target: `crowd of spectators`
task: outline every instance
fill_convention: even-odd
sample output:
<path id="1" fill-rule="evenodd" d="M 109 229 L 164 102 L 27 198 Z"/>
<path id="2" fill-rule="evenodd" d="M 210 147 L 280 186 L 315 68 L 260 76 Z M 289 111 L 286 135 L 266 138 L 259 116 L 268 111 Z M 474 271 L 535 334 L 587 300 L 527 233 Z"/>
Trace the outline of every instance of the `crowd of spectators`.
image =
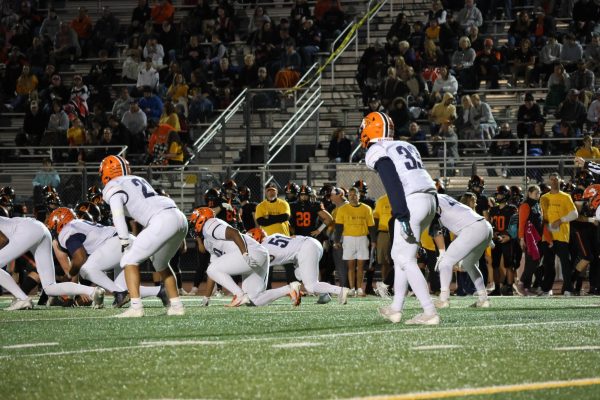
<path id="1" fill-rule="evenodd" d="M 128 154 L 140 154 L 146 162 L 172 163 L 180 161 L 191 141 L 189 127 L 193 124 L 206 123 L 216 110 L 226 108 L 243 88 L 261 89 L 292 87 L 316 59 L 317 55 L 347 24 L 347 17 L 339 1 L 320 0 L 311 8 L 305 0 L 297 0 L 289 6 L 289 16 L 276 19 L 270 17 L 268 7 L 235 4 L 230 0 L 184 0 L 179 9 L 169 0 L 140 0 L 132 6 L 130 20 L 119 18 L 106 4 L 97 19 L 91 17 L 86 7 L 81 6 L 73 19 L 64 18 L 65 12 L 51 7 L 38 11 L 32 1 L 1 0 L 0 8 L 0 104 L 4 112 L 25 112 L 25 125 L 14 141 L 19 146 L 69 146 L 68 150 L 56 152 L 53 158 L 60 161 L 96 161 L 118 151 L 118 147 L 105 147 L 91 151 L 82 150 L 81 145 L 129 146 Z M 252 93 L 252 111 L 278 106 L 276 91 L 262 90 Z M 175 160 L 170 155 L 167 136 L 182 144 Z M 154 130 L 164 125 L 175 135 L 156 135 Z M 82 63 L 91 64 L 89 72 L 80 74 Z M 149 141 L 153 134 L 161 139 Z"/>
<path id="2" fill-rule="evenodd" d="M 430 8 L 423 16 L 399 13 L 386 35 L 386 42 L 377 41 L 366 49 L 359 62 L 356 76 L 366 113 L 373 111 L 386 111 L 394 122 L 395 138 L 407 138 L 412 141 L 423 140 L 423 131 L 429 125 L 430 140 L 424 155 L 442 156 L 438 143 L 441 138 L 448 142 L 446 153 L 450 166 L 459 154 L 490 154 L 495 156 L 523 154 L 526 150 L 529 156 L 574 154 L 578 139 L 587 133 L 595 140 L 600 137 L 598 118 L 600 92 L 596 90 L 595 76 L 600 70 L 600 6 L 594 0 L 560 1 L 522 0 L 490 1 L 458 0 L 432 0 Z M 502 81 L 504 90 L 525 92 L 524 101 L 518 108 L 507 104 L 508 109 L 517 111 L 516 122 L 503 113 L 494 115 L 484 96 L 492 89 L 499 89 Z M 515 140 L 524 138 L 537 139 L 529 142 L 525 151 L 524 141 L 509 143 L 506 139 Z M 540 93 L 543 87 L 546 97 L 535 99 L 533 93 Z M 547 143 L 542 138 L 558 138 L 563 140 Z M 561 18 L 566 27 L 557 28 L 557 18 Z M 408 128 L 418 121 L 423 127 Z M 506 24 L 510 26 L 507 33 L 501 32 Z M 512 123 L 502 125 L 502 119 Z"/>

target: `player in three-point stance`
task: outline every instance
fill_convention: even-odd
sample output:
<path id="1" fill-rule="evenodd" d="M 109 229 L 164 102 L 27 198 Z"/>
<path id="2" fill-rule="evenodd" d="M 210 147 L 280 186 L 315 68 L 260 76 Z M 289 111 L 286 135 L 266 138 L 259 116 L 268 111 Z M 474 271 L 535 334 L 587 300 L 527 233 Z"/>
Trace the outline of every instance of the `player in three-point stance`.
<path id="1" fill-rule="evenodd" d="M 365 160 L 367 166 L 377 171 L 389 197 L 392 209 L 392 214 L 395 219 L 391 255 L 394 262 L 395 274 L 393 303 L 389 306 L 379 308 L 379 314 L 394 323 L 400 322 L 409 283 L 424 311 L 405 323 L 410 324 L 436 325 L 441 322 L 429 293 L 429 289 L 426 281 L 417 264 L 418 239 L 434 218 L 437 204 L 435 184 L 423 166 L 419 152 L 412 144 L 402 141 L 396 141 L 392 139 L 394 131 L 392 120 L 386 114 L 379 112 L 372 112 L 364 118 L 360 128 L 360 138 L 362 146 L 367 149 Z"/>
<path id="2" fill-rule="evenodd" d="M 311 237 L 297 235 L 293 237 L 277 234 L 266 236 L 266 232 L 260 228 L 253 228 L 247 234 L 251 236 L 259 243 L 268 250 L 270 258 L 270 262 L 275 265 L 295 264 L 295 277 L 302 282 L 309 293 L 322 294 L 334 294 L 338 296 L 338 302 L 346 305 L 348 294 L 350 290 L 347 288 L 336 286 L 318 280 L 319 270 L 319 262 L 323 254 L 323 248 L 320 242 Z"/>
<path id="3" fill-rule="evenodd" d="M 455 238 L 443 254 L 438 259 L 437 264 L 440 274 L 440 284 L 441 288 L 439 300 L 435 303 L 438 308 L 445 308 L 449 306 L 450 285 L 452 277 L 452 269 L 455 264 L 462 262 L 462 266 L 469 275 L 475 286 L 479 300 L 471 306 L 476 307 L 482 307 L 486 308 L 490 306 L 487 296 L 487 292 L 482 275 L 477 266 L 483 253 L 492 240 L 493 230 L 490 224 L 481 216 L 476 213 L 470 208 L 445 194 L 438 194 L 438 216 L 430 229 L 435 242 L 440 250 L 445 248 L 444 238 L 439 233 L 440 224 L 456 235 Z"/>
<path id="4" fill-rule="evenodd" d="M 295 282 L 277 289 L 266 290 L 269 267 L 269 256 L 268 251 L 250 236 L 241 234 L 238 230 L 231 227 L 226 222 L 215 217 L 214 211 L 207 207 L 201 207 L 194 210 L 188 219 L 190 226 L 191 235 L 201 239 L 200 252 L 206 251 L 211 254 L 211 261 L 207 271 L 207 275 L 234 295 L 233 300 L 228 306 L 233 307 L 250 304 L 257 306 L 266 305 L 289 294 L 295 307 L 301 302 L 300 292 L 300 282 Z M 231 276 L 242 275 L 242 285 L 240 289 Z"/>
<path id="5" fill-rule="evenodd" d="M 6 265 L 13 260 L 29 251 L 33 254 L 39 276 L 44 290 L 48 296 L 75 295 L 83 295 L 91 297 L 93 301 L 93 307 L 98 308 L 103 307 L 104 289 L 98 287 L 94 288 L 70 282 L 56 283 L 52 249 L 52 239 L 51 234 L 44 224 L 32 218 L 17 217 L 13 218 L 0 217 L 0 265 Z M 18 300 L 8 309 L 32 308 L 30 299 L 18 287 L 12 278 L 4 271 L 0 273 L 0 285 L 8 289 Z"/>
<path id="6" fill-rule="evenodd" d="M 130 300 L 126 288 L 125 276 L 120 267 L 121 253 L 121 244 L 115 228 L 98 224 L 85 220 L 77 218 L 72 210 L 64 207 L 60 207 L 52 212 L 48 220 L 49 227 L 57 236 L 59 252 L 65 252 L 70 261 L 70 276 L 78 275 L 112 292 L 115 298 L 114 306 L 119 309 Z M 159 296 L 166 304 L 167 298 L 163 288 L 156 286 L 149 287 L 141 286 L 140 291 L 142 297 Z M 104 271 L 114 270 L 115 280 L 110 279 Z M 130 241 L 135 239 L 133 235 L 129 235 Z"/>
<path id="7" fill-rule="evenodd" d="M 167 315 L 185 315 L 185 310 L 178 294 L 175 276 L 169 265 L 169 261 L 177 251 L 186 235 L 188 226 L 186 218 L 171 198 L 159 195 L 145 179 L 131 174 L 129 163 L 123 157 L 111 155 L 103 159 L 99 171 L 104 188 L 102 192 L 104 201 L 110 205 L 114 225 L 118 233 L 123 253 L 120 264 L 125 271 L 125 276 L 131 302 L 130 308 L 116 317 L 144 317 L 143 305 L 141 301 L 139 264 L 150 257 L 155 270 L 161 275 L 169 301 Z M 144 227 L 132 243 L 125 218 L 126 214 Z"/>

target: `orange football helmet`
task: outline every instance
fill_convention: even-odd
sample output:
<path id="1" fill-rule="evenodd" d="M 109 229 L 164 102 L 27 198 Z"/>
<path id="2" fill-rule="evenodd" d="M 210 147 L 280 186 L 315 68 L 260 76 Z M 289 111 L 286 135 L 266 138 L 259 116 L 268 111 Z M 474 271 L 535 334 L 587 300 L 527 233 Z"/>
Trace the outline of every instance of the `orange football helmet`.
<path id="1" fill-rule="evenodd" d="M 392 120 L 387 114 L 380 112 L 371 112 L 364 118 L 359 129 L 359 136 L 362 147 L 367 148 L 370 143 L 377 140 L 392 140 L 394 133 L 394 125 Z"/>
<path id="2" fill-rule="evenodd" d="M 589 205 L 592 210 L 596 210 L 600 205 L 600 184 L 595 184 L 588 186 L 585 190 L 583 194 L 583 199 L 588 200 Z"/>
<path id="3" fill-rule="evenodd" d="M 195 238 L 201 236 L 204 223 L 208 220 L 215 217 L 214 211 L 208 207 L 200 207 L 196 208 L 188 218 L 190 235 Z"/>
<path id="4" fill-rule="evenodd" d="M 256 227 L 247 231 L 247 234 L 257 241 L 258 243 L 262 243 L 262 242 L 265 238 L 267 236 L 266 232 L 262 229 L 258 227 Z"/>
<path id="5" fill-rule="evenodd" d="M 126 159 L 120 156 L 116 155 L 110 155 L 103 159 L 100 165 L 99 172 L 103 185 L 105 185 L 112 179 L 130 174 L 131 174 L 129 163 Z"/>
<path id="6" fill-rule="evenodd" d="M 54 235 L 58 235 L 61 231 L 68 223 L 77 218 L 73 210 L 69 208 L 65 207 L 60 207 L 51 212 L 46 221 L 46 224 L 49 229 Z"/>

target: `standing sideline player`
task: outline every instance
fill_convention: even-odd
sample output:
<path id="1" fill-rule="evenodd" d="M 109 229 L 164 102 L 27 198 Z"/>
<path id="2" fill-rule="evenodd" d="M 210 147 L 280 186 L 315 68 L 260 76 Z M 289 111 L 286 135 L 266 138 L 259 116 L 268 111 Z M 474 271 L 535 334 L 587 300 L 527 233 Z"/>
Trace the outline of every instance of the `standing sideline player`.
<path id="1" fill-rule="evenodd" d="M 75 295 L 84 295 L 92 298 L 94 308 L 103 308 L 104 289 L 98 287 L 94 288 L 70 282 L 56 283 L 52 251 L 52 240 L 50 232 L 44 224 L 32 218 L 17 217 L 13 218 L 0 217 L 0 265 L 5 265 L 28 251 L 32 251 L 43 289 L 48 296 Z M 15 302 L 14 307 L 30 308 L 31 302 L 24 293 L 14 290 L 14 286 L 6 281 L 7 276 L 12 280 L 9 275 L 0 273 L 0 284 L 16 295 L 19 301 Z"/>
<path id="2" fill-rule="evenodd" d="M 237 230 L 228 225 L 225 221 L 215 218 L 214 211 L 207 207 L 201 207 L 194 210 L 189 217 L 191 235 L 200 238 L 204 249 L 211 254 L 211 261 L 207 271 L 208 276 L 234 295 L 229 307 L 238 307 L 245 304 L 252 304 L 258 306 L 266 305 L 289 294 L 295 307 L 301 302 L 300 292 L 300 282 L 294 282 L 281 288 L 266 290 L 269 267 L 269 255 L 266 249 L 249 236 L 243 235 Z M 233 279 L 234 275 L 242 275 L 242 288 L 238 286 Z"/>
<path id="3" fill-rule="evenodd" d="M 324 294 L 338 294 L 338 303 L 346 305 L 349 289 L 344 287 L 336 286 L 318 280 L 319 270 L 319 261 L 323 254 L 323 248 L 320 242 L 311 237 L 297 235 L 293 237 L 289 237 L 279 234 L 267 236 L 263 229 L 257 228 L 249 230 L 248 234 L 269 251 L 270 262 L 276 265 L 295 264 L 296 267 L 295 272 L 296 278 L 302 282 L 309 293 Z"/>
<path id="4" fill-rule="evenodd" d="M 180 211 L 172 199 L 158 195 L 149 183 L 145 179 L 131 174 L 129 164 L 123 157 L 111 155 L 103 159 L 99 171 L 103 185 L 103 198 L 110 206 L 123 253 L 120 264 L 124 271 L 131 302 L 130 308 L 118 316 L 122 318 L 145 316 L 140 294 L 140 281 L 139 264 L 152 256 L 152 263 L 156 271 L 160 273 L 170 302 L 166 315 L 185 315 L 185 310 L 178 294 L 176 278 L 168 263 L 181 244 L 187 233 L 187 221 L 184 214 Z M 125 219 L 126 213 L 144 227 L 132 244 Z"/>
<path id="5" fill-rule="evenodd" d="M 121 246 L 116 229 L 76 218 L 72 210 L 61 207 L 52 212 L 49 217 L 49 224 L 57 237 L 60 252 L 66 252 L 70 260 L 70 268 L 69 275 L 74 276 L 78 274 L 83 278 L 92 282 L 112 292 L 115 297 L 114 307 L 119 308 L 130 300 L 126 288 L 125 276 L 120 267 L 121 253 Z M 142 286 L 140 290 L 142 297 L 158 296 L 166 303 L 166 293 L 157 286 L 148 287 Z M 115 270 L 115 280 L 111 280 L 104 271 Z M 133 241 L 135 239 L 133 235 L 129 235 L 129 239 Z"/>
<path id="6" fill-rule="evenodd" d="M 360 138 L 362 146 L 368 149 L 365 157 L 366 165 L 378 172 L 390 200 L 394 222 L 394 231 L 391 254 L 395 267 L 394 298 L 391 306 L 379 308 L 379 314 L 394 323 L 400 322 L 409 283 L 424 311 L 405 323 L 409 324 L 437 325 L 441 322 L 439 316 L 429 294 L 429 289 L 426 281 L 417 264 L 416 256 L 418 248 L 417 238 L 421 237 L 421 232 L 428 227 L 435 215 L 437 202 L 435 184 L 423 166 L 419 152 L 413 145 L 407 142 L 393 140 L 394 129 L 392 120 L 385 114 L 380 112 L 372 112 L 364 118 L 360 128 Z"/>
<path id="7" fill-rule="evenodd" d="M 438 222 L 456 235 L 454 239 L 443 254 L 438 257 L 437 266 L 440 273 L 440 283 L 441 287 L 439 300 L 435 303 L 437 308 L 449 308 L 450 285 L 452 277 L 452 269 L 454 265 L 462 261 L 462 267 L 469 275 L 475 286 L 478 301 L 471 306 L 488 308 L 490 305 L 482 275 L 478 268 L 479 260 L 492 239 L 493 231 L 491 225 L 481 216 L 476 213 L 470 208 L 445 194 L 438 194 L 438 213 L 439 217 Z M 435 235 L 434 239 L 439 249 L 445 248 L 443 235 Z M 437 230 L 433 223 L 431 231 Z"/>

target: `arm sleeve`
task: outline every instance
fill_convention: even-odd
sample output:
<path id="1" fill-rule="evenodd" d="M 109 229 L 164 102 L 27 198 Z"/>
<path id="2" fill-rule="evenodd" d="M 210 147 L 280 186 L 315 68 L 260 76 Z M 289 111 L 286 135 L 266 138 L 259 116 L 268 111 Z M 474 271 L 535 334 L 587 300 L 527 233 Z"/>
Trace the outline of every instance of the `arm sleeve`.
<path id="1" fill-rule="evenodd" d="M 129 232 L 125 218 L 124 211 L 124 205 L 127 201 L 126 195 L 122 192 L 118 192 L 111 196 L 109 203 L 113 217 L 113 221 L 114 225 L 117 230 L 119 238 L 123 238 L 124 239 L 129 237 Z"/>
<path id="2" fill-rule="evenodd" d="M 370 226 L 369 229 L 369 234 L 371 242 L 376 242 L 377 240 L 377 231 L 376 226 Z"/>
<path id="3" fill-rule="evenodd" d="M 391 159 L 387 157 L 385 157 L 378 160 L 375 167 L 388 194 L 394 218 L 401 219 L 410 219 L 410 213 L 407 207 L 403 186 L 397 173 L 394 165 Z"/>
<path id="4" fill-rule="evenodd" d="M 578 216 L 578 213 L 576 209 L 571 211 L 566 215 L 560 218 L 560 220 L 565 223 L 567 223 L 576 220 Z"/>
<path id="5" fill-rule="evenodd" d="M 334 242 L 340 242 L 342 237 L 343 231 L 344 226 L 342 224 L 336 223 L 335 227 L 334 236 Z"/>
<path id="6" fill-rule="evenodd" d="M 256 218 L 257 223 L 262 226 L 266 226 L 270 225 L 269 220 L 263 217 L 260 217 Z"/>
<path id="7" fill-rule="evenodd" d="M 528 204 L 524 203 L 520 205 L 518 214 L 519 216 L 518 237 L 520 239 L 524 238 L 525 230 L 525 226 L 529 216 L 530 212 L 530 208 Z"/>
<path id="8" fill-rule="evenodd" d="M 268 220 L 272 223 L 268 224 L 269 225 L 275 223 L 282 223 L 288 221 L 290 217 L 290 214 L 279 214 L 275 215 L 271 215 Z"/>

